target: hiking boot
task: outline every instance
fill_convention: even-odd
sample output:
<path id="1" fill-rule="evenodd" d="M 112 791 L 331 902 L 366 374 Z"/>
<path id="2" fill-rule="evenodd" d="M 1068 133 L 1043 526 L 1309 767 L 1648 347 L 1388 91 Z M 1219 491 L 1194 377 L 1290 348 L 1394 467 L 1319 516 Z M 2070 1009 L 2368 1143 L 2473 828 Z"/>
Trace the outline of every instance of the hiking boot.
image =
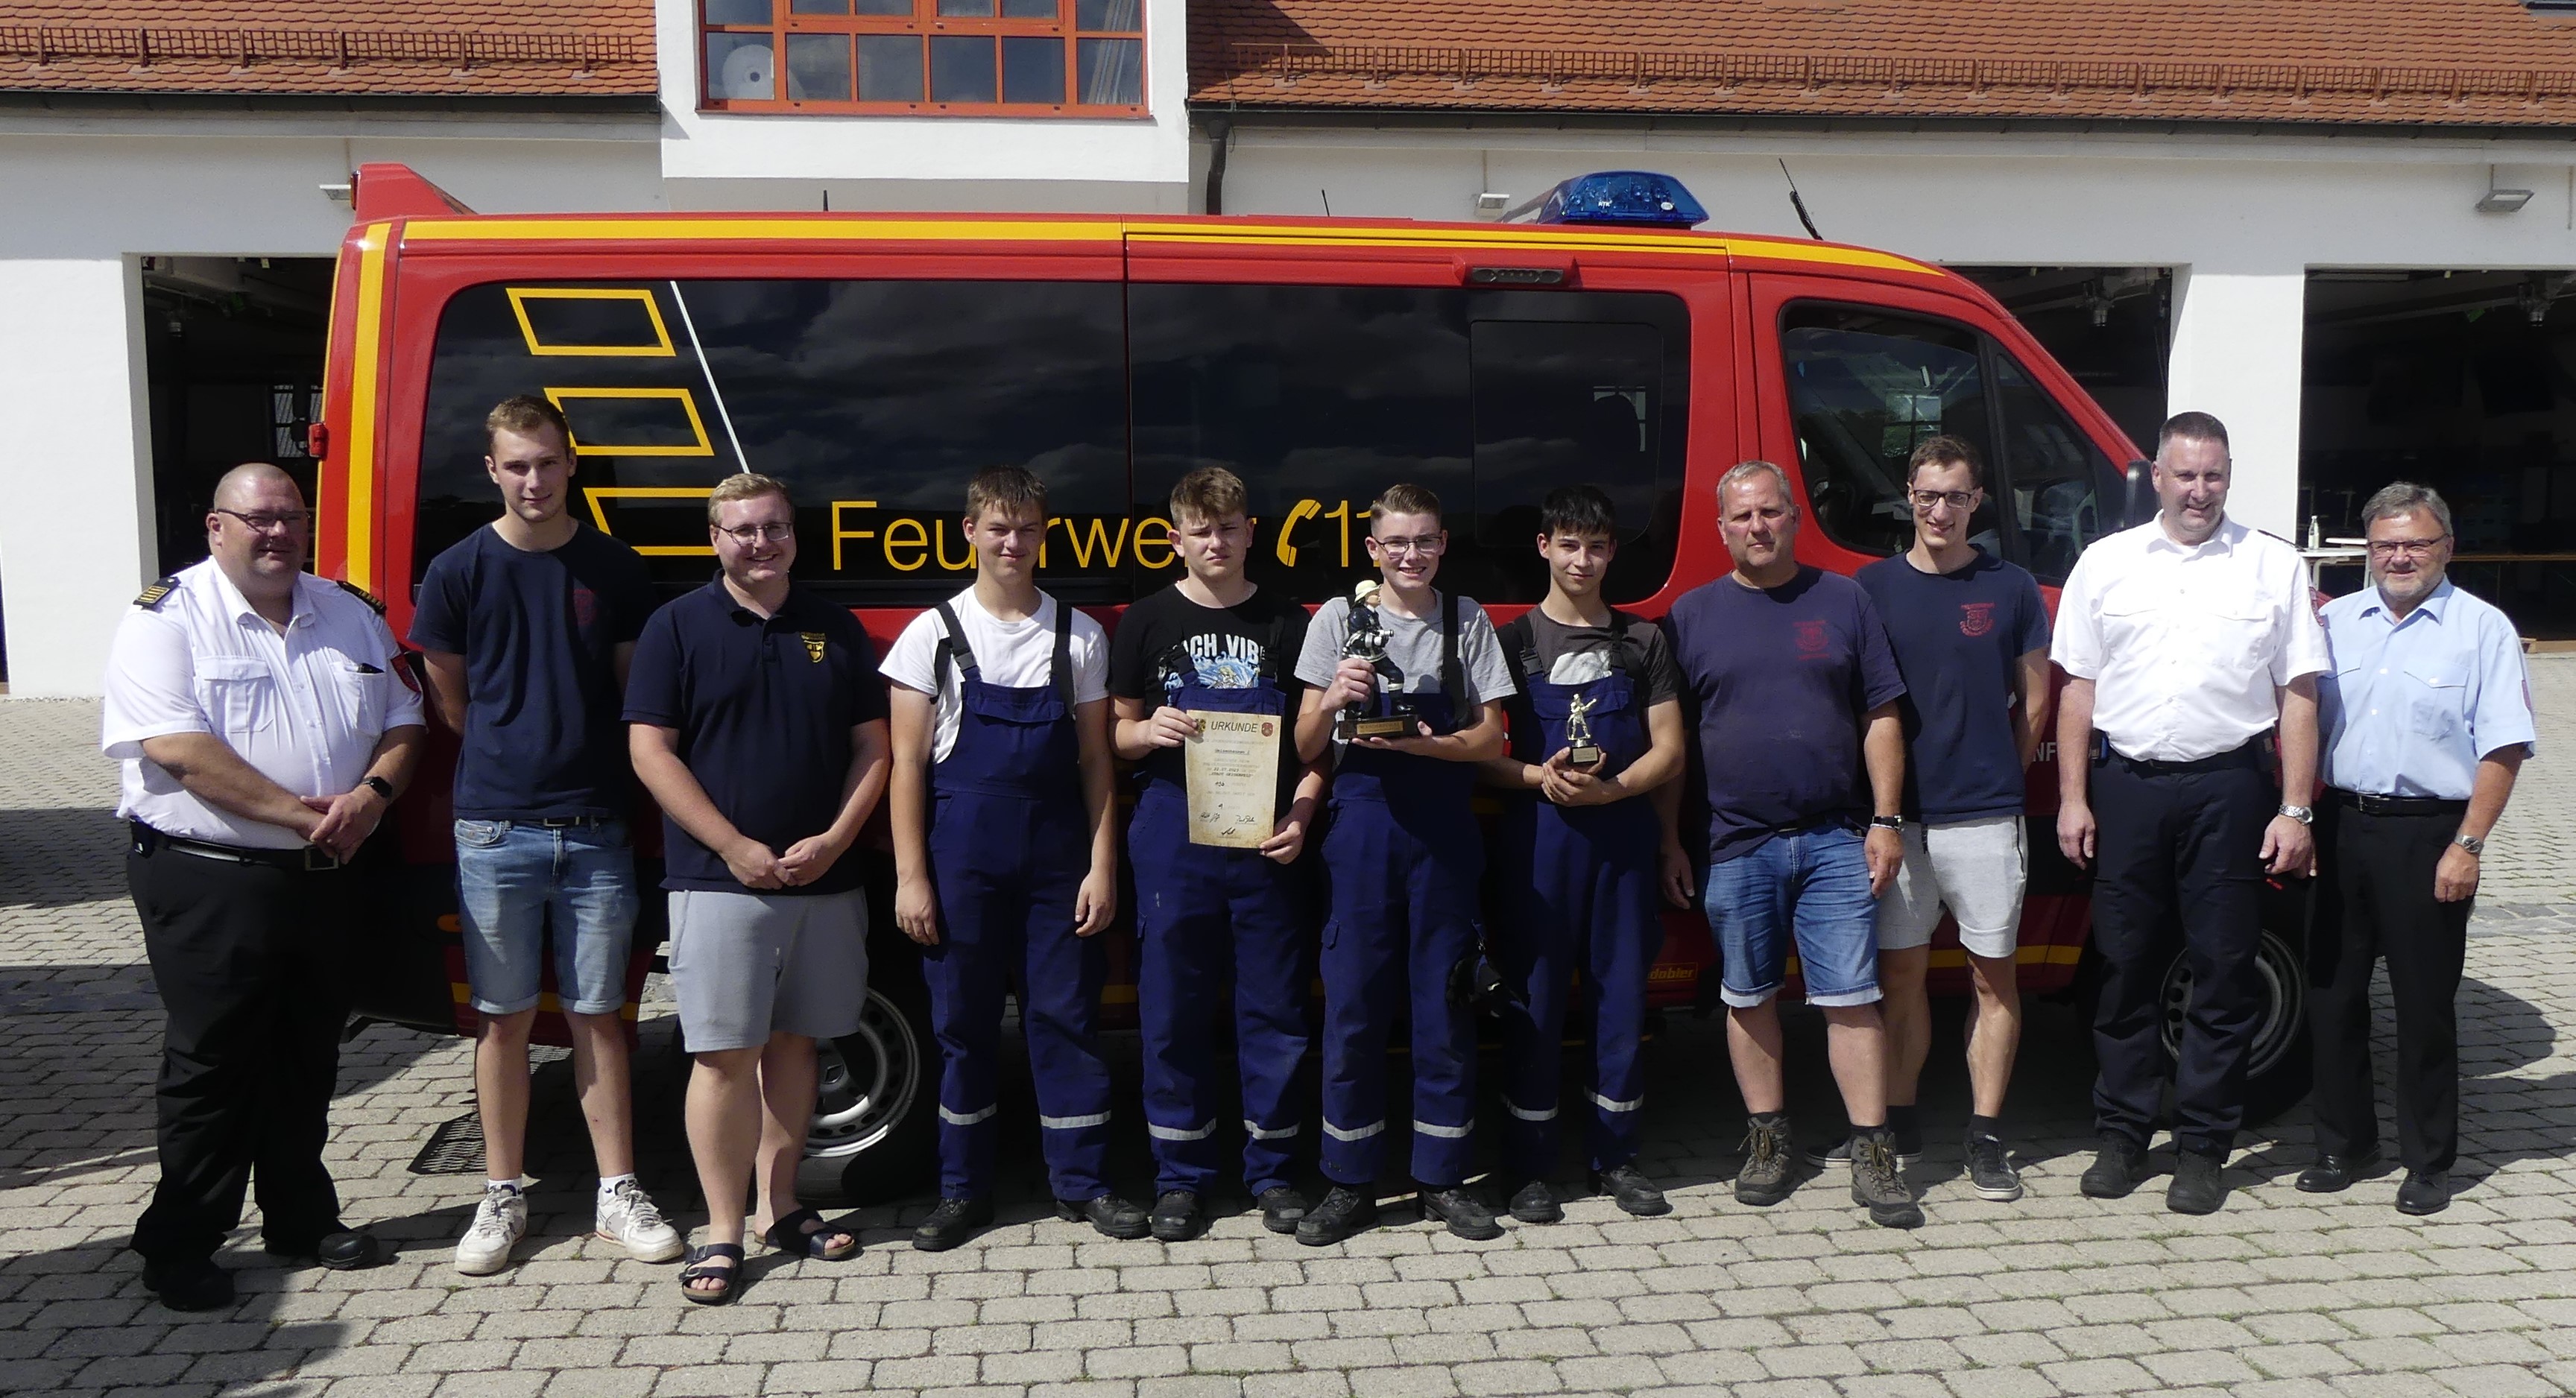
<path id="1" fill-rule="evenodd" d="M 1672 1209 L 1663 1192 L 1631 1163 L 1624 1163 L 1597 1173 L 1593 1181 L 1596 1190 L 1611 1197 L 1621 1210 L 1633 1216 L 1650 1217 L 1669 1214 Z"/>
<path id="2" fill-rule="evenodd" d="M 595 1232 L 597 1237 L 624 1247 L 635 1260 L 651 1263 L 675 1261 L 687 1248 L 676 1230 L 664 1220 L 653 1200 L 633 1179 L 621 1180 L 611 1192 L 598 1198 L 595 1214 Z"/>
<path id="3" fill-rule="evenodd" d="M 1800 1153 L 1805 1163 L 1821 1168 L 1834 1168 L 1848 1165 L 1851 1158 L 1852 1136 L 1847 1134 L 1838 1140 L 1824 1144 L 1812 1143 L 1802 1148 Z M 1920 1128 L 1896 1130 L 1893 1134 L 1897 1161 L 1901 1167 L 1912 1167 L 1922 1161 L 1924 1150 Z"/>
<path id="4" fill-rule="evenodd" d="M 1452 1187 L 1440 1189 L 1423 1188 L 1419 1196 L 1419 1208 L 1424 1220 L 1444 1222 L 1450 1234 L 1464 1239 L 1482 1241 L 1502 1238 L 1505 1230 L 1495 1221 L 1491 1210 L 1465 1187 Z"/>
<path id="5" fill-rule="evenodd" d="M 1322 1246 L 1340 1242 L 1361 1231 L 1374 1226 L 1377 1220 L 1377 1205 L 1372 1193 L 1335 1184 L 1321 1201 L 1300 1220 L 1294 1232 L 1298 1242 L 1310 1246 Z"/>
<path id="6" fill-rule="evenodd" d="M 1983 1199 L 2001 1202 L 2018 1199 L 2025 1192 L 2020 1177 L 2003 1142 L 1995 1136 L 1971 1134 L 1965 1140 L 1967 1172 L 1972 1189 Z"/>
<path id="7" fill-rule="evenodd" d="M 1545 1181 L 1531 1177 L 1510 1193 L 1508 1207 L 1509 1215 L 1522 1222 L 1532 1224 L 1549 1224 L 1562 1221 L 1565 1212 Z"/>
<path id="8" fill-rule="evenodd" d="M 1161 1193 L 1151 1213 L 1149 1224 L 1151 1236 L 1165 1242 L 1187 1241 L 1205 1233 L 1209 1219 L 1200 1197 L 1196 1192 L 1174 1190 Z"/>
<path id="9" fill-rule="evenodd" d="M 1791 1134 L 1786 1114 L 1773 1114 L 1767 1121 L 1760 1116 L 1749 1118 L 1747 1134 L 1742 1146 L 1745 1160 L 1736 1179 L 1734 1191 L 1739 1203 L 1760 1207 L 1768 1207 L 1786 1199 L 1791 1191 Z"/>
<path id="10" fill-rule="evenodd" d="M 994 1222 L 994 1208 L 989 1196 L 943 1197 L 931 1212 L 916 1227 L 910 1243 L 915 1250 L 934 1252 L 952 1249 L 968 1239 L 977 1230 Z"/>
<path id="11" fill-rule="evenodd" d="M 2079 1179 L 2079 1190 L 2086 1197 L 2105 1199 L 2123 1198 L 2132 1192 L 2143 1177 L 2147 1153 L 2143 1146 L 2119 1135 L 2104 1132 L 2100 1138 L 2095 1160 Z"/>
<path id="12" fill-rule="evenodd" d="M 1280 1234 L 1294 1234 L 1309 1211 L 1308 1202 L 1300 1192 L 1290 1187 L 1282 1185 L 1263 1190 L 1256 1200 L 1261 1210 L 1263 1226 L 1269 1231 Z"/>
<path id="13" fill-rule="evenodd" d="M 2170 1212 L 2188 1215 L 2205 1215 L 2215 1213 L 2222 1207 L 2226 1191 L 2221 1178 L 2223 1156 L 2181 1149 L 2177 1154 L 2176 1170 L 2168 1187 L 2166 1204 Z"/>
<path id="14" fill-rule="evenodd" d="M 1900 1169 L 1892 1138 L 1884 1128 L 1856 1133 L 1852 1139 L 1851 1166 L 1851 1192 L 1854 1202 L 1867 1207 L 1872 1223 L 1883 1227 L 1909 1229 L 1923 1225 L 1924 1214 L 1900 1176 Z"/>
<path id="15" fill-rule="evenodd" d="M 528 1225 L 528 1205 L 518 1185 L 508 1183 L 488 1183 L 469 1228 L 456 1246 L 454 1266 L 461 1274 L 479 1276 L 497 1273 L 508 1265 L 514 1244 L 525 1235 Z"/>

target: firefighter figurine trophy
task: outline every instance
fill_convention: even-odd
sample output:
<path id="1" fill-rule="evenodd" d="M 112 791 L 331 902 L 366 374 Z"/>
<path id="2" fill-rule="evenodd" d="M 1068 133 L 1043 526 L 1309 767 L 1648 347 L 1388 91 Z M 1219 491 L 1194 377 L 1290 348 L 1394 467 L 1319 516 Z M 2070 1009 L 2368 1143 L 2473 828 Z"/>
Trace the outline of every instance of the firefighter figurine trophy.
<path id="1" fill-rule="evenodd" d="M 1344 739 L 1412 736 L 1417 732 L 1417 713 L 1411 700 L 1390 685 L 1401 683 L 1401 671 L 1386 655 L 1387 634 L 1376 606 L 1382 582 L 1371 578 L 1357 585 L 1353 593 L 1343 656 L 1367 661 L 1376 673 L 1377 682 L 1372 699 L 1345 705 L 1339 717 L 1339 735 Z"/>
<path id="2" fill-rule="evenodd" d="M 1588 717 L 1596 701 L 1585 696 L 1578 695 L 1569 699 L 1566 728 L 1566 761 L 1570 767 L 1588 769 L 1598 765 L 1604 754 L 1594 737 Z"/>

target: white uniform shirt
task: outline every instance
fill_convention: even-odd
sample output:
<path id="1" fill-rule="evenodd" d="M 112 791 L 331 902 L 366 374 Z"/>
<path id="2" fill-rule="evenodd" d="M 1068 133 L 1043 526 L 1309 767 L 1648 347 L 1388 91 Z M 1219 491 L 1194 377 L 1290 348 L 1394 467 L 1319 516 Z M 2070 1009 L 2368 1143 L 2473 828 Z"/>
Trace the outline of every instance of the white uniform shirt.
<path id="1" fill-rule="evenodd" d="M 2062 590 L 2050 657 L 2071 676 L 2095 681 L 2094 725 L 2123 756 L 2151 761 L 2189 761 L 2227 752 L 2277 725 L 2277 686 L 2328 670 L 2326 638 L 2314 612 L 2304 563 L 2290 544 L 2227 519 L 2198 547 L 2178 545 L 2153 521 L 2100 539 L 2085 550 Z"/>
<path id="2" fill-rule="evenodd" d="M 1057 600 L 1044 593 L 1036 613 L 1017 622 L 1003 623 L 984 609 L 970 587 L 949 599 L 983 681 L 1001 687 L 1031 688 L 1051 686 Z M 937 643 L 946 633 L 935 608 L 925 608 L 903 629 L 878 668 L 886 680 L 937 698 L 932 761 L 945 761 L 953 749 L 963 719 L 958 667 L 965 655 L 945 667 L 937 666 Z M 1108 650 L 1106 632 L 1095 619 L 1076 610 L 1068 639 L 1076 705 L 1107 698 Z"/>
<path id="3" fill-rule="evenodd" d="M 133 607 L 115 633 L 105 683 L 102 751 L 123 764 L 119 817 L 140 821 L 171 836 L 247 848 L 296 849 L 305 841 L 286 828 L 233 815 L 193 796 L 166 770 L 143 756 L 144 739 L 183 733 L 212 733 L 275 783 L 298 796 L 338 796 L 361 782 L 381 736 L 391 728 L 423 724 L 421 697 L 393 671 L 398 646 L 384 620 L 367 603 L 327 580 L 300 576 L 289 623 L 282 633 L 259 615 L 210 558 L 177 574 L 175 588 L 154 607 Z"/>

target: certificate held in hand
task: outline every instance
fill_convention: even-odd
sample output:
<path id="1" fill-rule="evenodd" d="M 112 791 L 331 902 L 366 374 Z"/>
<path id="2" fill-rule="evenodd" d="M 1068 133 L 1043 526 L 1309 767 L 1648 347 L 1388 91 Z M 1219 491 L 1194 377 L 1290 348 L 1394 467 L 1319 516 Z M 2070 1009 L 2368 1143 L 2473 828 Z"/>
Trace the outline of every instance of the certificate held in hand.
<path id="1" fill-rule="evenodd" d="M 1186 745 L 1186 786 L 1190 840 L 1195 844 L 1255 850 L 1274 832 L 1281 717 L 1269 714 L 1187 710 L 1198 731 Z"/>

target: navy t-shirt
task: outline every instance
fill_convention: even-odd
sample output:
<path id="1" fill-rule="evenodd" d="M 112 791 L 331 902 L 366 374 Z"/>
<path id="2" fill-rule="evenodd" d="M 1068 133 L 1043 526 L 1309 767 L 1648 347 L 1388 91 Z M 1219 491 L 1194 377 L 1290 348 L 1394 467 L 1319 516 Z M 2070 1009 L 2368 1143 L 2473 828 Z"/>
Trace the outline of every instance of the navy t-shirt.
<path id="1" fill-rule="evenodd" d="M 851 729 L 887 716 L 888 704 L 871 640 L 850 612 L 793 586 L 775 615 L 765 619 L 738 604 L 720 579 L 663 607 L 647 624 L 632 657 L 625 720 L 677 730 L 677 753 L 718 811 L 743 834 L 782 854 L 797 841 L 826 832 L 838 815 L 852 758 Z M 666 816 L 666 890 L 744 892 L 724 861 Z M 813 883 L 762 892 L 789 895 L 841 893 L 861 886 L 861 862 L 845 855 Z"/>
<path id="2" fill-rule="evenodd" d="M 1905 814 L 1932 823 L 2022 813 L 2025 803 L 2025 776 L 2013 730 L 2019 656 L 2050 646 L 2049 620 L 2038 584 L 2030 572 L 1979 551 L 1971 564 L 1948 574 L 1923 573 L 1901 554 L 1859 569 L 1854 579 L 1867 591 L 1887 629 L 1907 692 L 1899 704 L 1908 743 Z"/>
<path id="3" fill-rule="evenodd" d="M 1719 864 L 1754 852 L 1781 830 L 1870 815 L 1861 751 L 1862 716 L 1905 692 L 1886 634 L 1867 595 L 1853 580 L 1809 566 L 1777 589 L 1751 589 L 1728 575 L 1692 590 L 1677 601 L 1664 621 L 1681 674 L 1684 717 L 1695 724 L 1708 807 L 1710 861 Z"/>
<path id="4" fill-rule="evenodd" d="M 455 815 L 466 819 L 513 820 L 625 813 L 629 802 L 627 750 L 614 665 L 615 647 L 635 640 L 658 602 L 645 566 L 632 547 L 579 524 L 565 544 L 547 552 L 518 550 L 489 527 L 479 528 L 432 559 L 418 590 L 409 641 L 424 650 L 464 656 L 468 691 L 467 716 L 452 790 Z"/>

